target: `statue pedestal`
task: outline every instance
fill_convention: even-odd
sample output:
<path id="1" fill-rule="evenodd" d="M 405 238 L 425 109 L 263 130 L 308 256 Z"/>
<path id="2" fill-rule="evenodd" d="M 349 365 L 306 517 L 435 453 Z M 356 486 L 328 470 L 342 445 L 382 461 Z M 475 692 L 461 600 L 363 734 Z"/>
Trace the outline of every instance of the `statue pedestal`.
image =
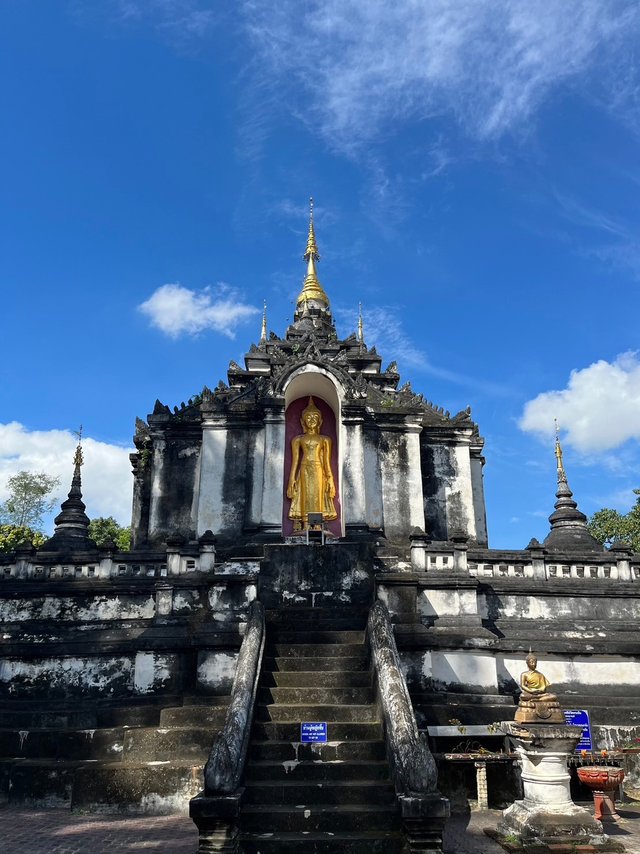
<path id="1" fill-rule="evenodd" d="M 581 727 L 562 724 L 522 724 L 510 721 L 500 724 L 500 728 L 509 738 L 522 762 L 523 800 L 514 802 L 503 814 L 498 830 L 502 835 L 515 834 L 523 841 L 592 843 L 596 845 L 604 840 L 601 822 L 595 820 L 589 811 L 573 803 L 570 793 L 570 777 L 567 767 L 567 761 L 581 738 Z"/>

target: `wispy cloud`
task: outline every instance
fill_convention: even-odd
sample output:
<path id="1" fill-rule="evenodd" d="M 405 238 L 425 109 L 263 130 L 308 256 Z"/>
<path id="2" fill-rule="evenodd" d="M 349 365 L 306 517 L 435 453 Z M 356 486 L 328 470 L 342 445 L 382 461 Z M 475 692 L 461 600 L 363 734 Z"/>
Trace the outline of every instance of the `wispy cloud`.
<path id="1" fill-rule="evenodd" d="M 407 333 L 401 319 L 401 309 L 396 306 L 367 307 L 363 312 L 364 336 L 369 347 L 374 346 L 383 359 L 387 356 L 392 357 L 398 362 L 399 370 L 409 368 L 429 376 L 433 376 L 461 386 L 479 389 L 490 395 L 503 396 L 510 392 L 503 385 L 471 377 L 439 367 L 431 362 L 426 352 L 415 343 Z M 354 330 L 357 325 L 357 313 L 352 309 L 334 307 L 334 311 L 344 324 Z"/>
<path id="2" fill-rule="evenodd" d="M 585 368 L 572 371 L 565 389 L 543 392 L 525 405 L 519 425 L 522 430 L 547 437 L 554 433 L 554 417 L 558 419 L 568 443 L 579 452 L 587 454 L 598 454 L 618 448 L 631 439 L 640 440 L 640 361 L 636 352 L 627 352 L 620 355 L 612 362 L 600 360 Z"/>
<path id="3" fill-rule="evenodd" d="M 18 422 L 0 424 L 0 502 L 7 497 L 6 485 L 8 478 L 22 470 L 46 473 L 60 478 L 59 501 L 64 499 L 70 487 L 74 449 L 77 441 L 75 436 L 70 430 L 59 430 L 33 431 Z M 129 524 L 131 519 L 132 479 L 129 452 L 134 449 L 99 441 L 87 436 L 83 440 L 85 464 L 82 471 L 83 495 L 89 517 L 113 515 L 121 524 Z"/>
<path id="4" fill-rule="evenodd" d="M 480 139 L 493 139 L 529 120 L 541 103 L 560 86 L 591 75 L 614 62 L 620 73 L 621 46 L 634 44 L 640 31 L 640 8 L 629 0 L 541 0 L 535 4 L 518 0 L 415 0 L 327 0 L 300 5 L 296 0 L 244 0 L 245 26 L 266 69 L 279 77 L 294 110 L 303 101 L 304 115 L 330 143 L 343 150 L 359 149 L 405 120 L 420 121 L 442 115 L 453 115 L 468 135 Z M 622 87 L 611 79 L 618 101 L 633 86 Z M 630 58 L 625 72 L 638 79 Z"/>
<path id="5" fill-rule="evenodd" d="M 171 337 L 176 338 L 182 335 L 197 335 L 207 330 L 213 330 L 234 339 L 237 326 L 259 313 L 260 309 L 243 302 L 240 295 L 224 283 L 219 283 L 215 290 L 209 287 L 199 291 L 194 291 L 175 283 L 162 285 L 144 302 L 139 306 L 139 310 L 148 317 L 152 325 Z"/>

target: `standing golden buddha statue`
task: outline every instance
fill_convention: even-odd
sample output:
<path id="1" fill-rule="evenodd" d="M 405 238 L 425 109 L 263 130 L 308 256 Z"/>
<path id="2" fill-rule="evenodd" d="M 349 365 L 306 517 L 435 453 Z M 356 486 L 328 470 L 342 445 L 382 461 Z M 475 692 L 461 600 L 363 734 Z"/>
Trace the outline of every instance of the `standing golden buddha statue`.
<path id="1" fill-rule="evenodd" d="M 321 434 L 322 416 L 314 401 L 310 396 L 308 404 L 301 414 L 301 424 L 304 432 L 291 441 L 292 459 L 286 497 L 292 499 L 288 517 L 294 521 L 294 530 L 300 530 L 308 526 L 308 513 L 322 513 L 325 521 L 336 520 L 338 515 L 334 504 L 335 486 L 331 466 L 332 442 L 330 438 Z"/>

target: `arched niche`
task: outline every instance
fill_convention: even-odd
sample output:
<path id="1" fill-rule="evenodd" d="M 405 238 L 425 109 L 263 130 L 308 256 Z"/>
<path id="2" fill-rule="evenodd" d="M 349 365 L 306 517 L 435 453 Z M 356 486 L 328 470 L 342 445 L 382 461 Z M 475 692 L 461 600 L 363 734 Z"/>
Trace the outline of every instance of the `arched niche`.
<path id="1" fill-rule="evenodd" d="M 289 518 L 290 500 L 285 496 L 291 462 L 291 439 L 303 431 L 299 419 L 300 413 L 308 401 L 309 396 L 312 396 L 323 413 L 323 424 L 321 432 L 332 437 L 334 444 L 332 468 L 336 485 L 336 508 L 339 514 L 338 520 L 327 523 L 327 528 L 337 536 L 344 536 L 344 526 L 342 506 L 342 451 L 343 443 L 341 417 L 341 402 L 344 395 L 342 387 L 330 372 L 313 365 L 306 365 L 296 370 L 283 385 L 285 404 L 285 457 L 283 477 L 283 535 L 290 536 L 293 532 L 293 522 Z M 333 418 L 327 418 L 327 412 L 325 406 Z"/>

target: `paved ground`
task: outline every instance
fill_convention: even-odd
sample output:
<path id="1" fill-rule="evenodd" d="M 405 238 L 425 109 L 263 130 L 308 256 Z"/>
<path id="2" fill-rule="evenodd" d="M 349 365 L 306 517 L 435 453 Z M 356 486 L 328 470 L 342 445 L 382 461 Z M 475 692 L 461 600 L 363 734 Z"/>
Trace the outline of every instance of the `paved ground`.
<path id="1" fill-rule="evenodd" d="M 170 854 L 195 854 L 197 847 L 197 833 L 191 820 L 182 816 L 125 818 L 114 816 L 76 815 L 66 810 L 28 810 L 5 806 L 0 807 L 0 851 L 15 854 L 108 854 L 115 852 L 134 854 L 141 852 L 166 852 Z M 502 849 L 484 835 L 483 828 L 496 825 L 500 815 L 499 811 L 488 811 L 455 817 L 448 824 L 445 839 L 445 851 L 449 854 L 503 854 Z M 620 815 L 624 817 L 624 822 L 609 832 L 625 844 L 628 854 L 640 854 L 640 807 L 619 806 Z"/>

